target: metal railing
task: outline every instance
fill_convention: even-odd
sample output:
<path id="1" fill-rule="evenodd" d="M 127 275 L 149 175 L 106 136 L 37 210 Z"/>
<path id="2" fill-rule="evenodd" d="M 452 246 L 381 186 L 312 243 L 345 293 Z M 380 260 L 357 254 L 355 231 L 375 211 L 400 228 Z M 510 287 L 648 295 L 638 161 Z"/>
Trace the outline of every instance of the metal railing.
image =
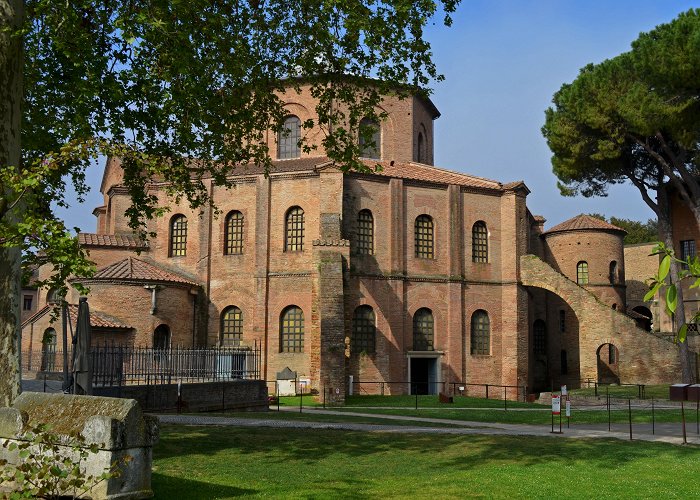
<path id="1" fill-rule="evenodd" d="M 634 391 L 636 390 L 638 400 L 639 399 L 646 399 L 646 384 L 617 383 L 609 383 L 601 382 L 591 379 L 586 379 L 586 387 L 589 388 L 593 387 L 595 396 L 603 395 L 604 392 L 607 394 L 607 390 L 602 392 L 602 388 L 617 387 L 625 388 L 627 387 Z M 628 396 L 624 394 L 620 396 L 627 398 Z"/>
<path id="2" fill-rule="evenodd" d="M 218 381 L 241 379 L 259 379 L 262 354 L 260 345 L 256 342 L 253 347 L 211 347 L 198 349 L 175 347 L 168 349 L 159 349 L 113 345 L 93 346 L 90 351 L 93 386 L 149 385 L 166 383 Z M 63 362 L 63 351 L 44 351 L 23 352 L 23 367 L 24 371 L 62 372 Z M 72 357 L 69 351 L 68 358 L 70 367 Z"/>
<path id="3" fill-rule="evenodd" d="M 456 382 L 427 382 L 393 381 L 353 381 L 353 394 L 382 395 L 408 394 L 413 395 L 436 395 L 440 393 L 447 395 L 460 395 L 490 399 L 506 399 L 526 401 L 527 390 L 526 386 Z"/>

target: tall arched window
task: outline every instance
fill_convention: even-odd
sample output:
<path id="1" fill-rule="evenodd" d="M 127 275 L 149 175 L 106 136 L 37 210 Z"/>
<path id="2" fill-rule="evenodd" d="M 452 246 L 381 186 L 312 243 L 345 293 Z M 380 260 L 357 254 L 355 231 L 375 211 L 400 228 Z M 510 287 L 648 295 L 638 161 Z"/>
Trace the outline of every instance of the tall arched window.
<path id="1" fill-rule="evenodd" d="M 415 221 L 415 256 L 419 258 L 434 258 L 434 230 L 433 219 L 428 215 L 424 214 L 418 216 Z"/>
<path id="2" fill-rule="evenodd" d="M 533 329 L 533 348 L 534 354 L 546 354 L 546 323 L 542 320 L 539 319 L 534 322 Z"/>
<path id="3" fill-rule="evenodd" d="M 432 311 L 427 308 L 421 308 L 416 311 L 413 318 L 413 349 L 417 351 L 430 351 L 434 350 L 434 321 Z"/>
<path id="4" fill-rule="evenodd" d="M 243 214 L 239 211 L 232 211 L 227 216 L 225 222 L 225 240 L 224 253 L 227 255 L 235 255 L 243 253 L 243 239 L 244 219 Z"/>
<path id="5" fill-rule="evenodd" d="M 285 251 L 291 252 L 303 251 L 304 229 L 304 210 L 297 206 L 296 206 L 289 209 L 286 216 L 285 227 Z"/>
<path id="6" fill-rule="evenodd" d="M 373 216 L 371 211 L 367 209 L 363 209 L 358 214 L 357 237 L 357 253 L 371 255 L 373 254 L 373 235 L 374 229 Z"/>
<path id="7" fill-rule="evenodd" d="M 367 118 L 360 120 L 359 139 L 360 156 L 366 158 L 379 159 L 381 155 L 381 131 L 380 126 L 378 123 Z"/>
<path id="8" fill-rule="evenodd" d="M 617 281 L 618 268 L 617 261 L 611 261 L 609 267 L 609 280 L 611 284 L 615 284 Z"/>
<path id="9" fill-rule="evenodd" d="M 478 310 L 473 313 L 471 320 L 471 354 L 476 355 L 490 355 L 490 321 L 487 312 L 483 310 Z"/>
<path id="10" fill-rule="evenodd" d="M 477 221 L 472 228 L 472 261 L 478 263 L 483 263 L 488 262 L 488 233 L 486 223 L 483 221 Z"/>
<path id="11" fill-rule="evenodd" d="M 283 310 L 280 319 L 280 352 L 295 353 L 299 353 L 303 352 L 304 342 L 304 315 L 302 309 L 297 306 L 289 306 Z"/>
<path id="12" fill-rule="evenodd" d="M 375 353 L 376 330 L 375 315 L 371 306 L 367 305 L 363 305 L 356 308 L 353 315 L 351 346 L 351 353 L 358 354 L 362 352 L 369 353 Z"/>
<path id="13" fill-rule="evenodd" d="M 283 125 L 278 134 L 278 159 L 292 159 L 300 157 L 300 146 L 299 144 L 301 136 L 301 120 L 293 114 L 285 119 Z"/>
<path id="14" fill-rule="evenodd" d="M 235 306 L 230 306 L 223 311 L 221 318 L 221 347 L 232 347 L 239 346 L 242 340 L 243 328 L 242 310 Z"/>
<path id="15" fill-rule="evenodd" d="M 589 274 L 588 263 L 585 261 L 580 261 L 577 265 L 577 283 L 580 285 L 584 285 L 589 283 Z"/>
<path id="16" fill-rule="evenodd" d="M 427 163 L 426 159 L 425 142 L 424 137 L 422 132 L 419 132 L 417 139 L 417 161 L 420 163 Z"/>
<path id="17" fill-rule="evenodd" d="M 187 219 L 184 215 L 178 214 L 171 219 L 170 228 L 170 234 L 169 257 L 186 256 L 187 240 Z"/>

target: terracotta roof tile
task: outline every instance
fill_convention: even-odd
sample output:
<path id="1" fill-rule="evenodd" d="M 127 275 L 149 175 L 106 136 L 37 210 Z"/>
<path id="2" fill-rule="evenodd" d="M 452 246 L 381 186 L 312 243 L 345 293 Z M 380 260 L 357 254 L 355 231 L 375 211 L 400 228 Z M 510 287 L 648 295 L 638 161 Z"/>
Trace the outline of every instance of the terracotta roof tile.
<path id="1" fill-rule="evenodd" d="M 375 171 L 370 175 L 438 183 L 499 190 L 503 188 L 502 184 L 496 181 L 470 175 L 423 164 L 411 162 L 402 163 L 371 160 L 362 160 L 366 165 L 371 168 L 378 164 L 382 167 L 382 171 Z"/>
<path id="2" fill-rule="evenodd" d="M 90 323 L 92 328 L 126 329 L 130 329 L 133 328 L 122 323 L 118 320 L 103 313 L 92 309 L 90 309 Z M 75 324 L 77 323 L 78 305 L 74 304 L 69 304 L 68 307 L 70 321 Z"/>
<path id="3" fill-rule="evenodd" d="M 453 184 L 463 186 L 498 190 L 511 189 L 525 184 L 521 181 L 514 182 L 504 185 L 496 181 L 432 166 L 413 162 L 396 162 L 392 165 L 389 161 L 368 160 L 361 160 L 369 167 L 373 169 L 378 163 L 382 167 L 381 171 L 373 172 L 369 174 L 385 177 L 406 179 L 444 184 Z M 293 172 L 313 171 L 320 167 L 326 166 L 330 164 L 329 158 L 325 156 L 317 156 L 286 160 L 274 160 L 269 173 L 272 175 Z M 250 164 L 236 167 L 232 172 L 232 176 L 258 175 L 264 173 L 263 167 L 256 164 Z"/>
<path id="4" fill-rule="evenodd" d="M 131 235 L 110 235 L 106 234 L 84 233 L 78 233 L 78 240 L 81 246 L 94 246 L 113 247 L 132 248 L 136 249 L 139 248 L 143 249 L 148 247 L 147 243 L 141 241 Z"/>
<path id="5" fill-rule="evenodd" d="M 90 309 L 90 323 L 92 328 L 117 329 L 132 329 L 133 327 L 126 325 L 119 320 L 106 314 L 96 310 Z M 22 324 L 22 328 L 48 313 L 54 306 L 53 304 L 46 304 L 30 317 L 25 320 Z M 77 315 L 78 305 L 73 304 L 69 304 L 69 318 L 73 323 L 77 323 Z"/>
<path id="6" fill-rule="evenodd" d="M 603 220 L 584 214 L 580 214 L 547 230 L 542 234 L 547 234 L 557 232 L 576 230 L 595 230 L 614 231 L 624 233 L 626 234 L 626 231 Z"/>
<path id="7" fill-rule="evenodd" d="M 125 280 L 148 281 L 170 282 L 181 283 L 199 287 L 197 283 L 183 276 L 172 271 L 167 270 L 157 265 L 132 257 L 127 257 L 126 259 L 116 262 L 97 271 L 91 280 Z"/>

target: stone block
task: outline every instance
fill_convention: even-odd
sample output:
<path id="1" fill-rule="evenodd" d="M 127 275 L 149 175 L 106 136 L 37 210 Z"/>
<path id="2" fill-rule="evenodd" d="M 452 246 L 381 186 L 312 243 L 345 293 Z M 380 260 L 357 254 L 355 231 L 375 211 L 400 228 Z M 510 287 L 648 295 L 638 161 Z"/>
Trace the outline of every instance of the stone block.
<path id="1" fill-rule="evenodd" d="M 79 434 L 85 439 L 84 446 L 97 445 L 97 453 L 90 453 L 83 465 L 86 475 L 99 476 L 115 462 L 122 463 L 127 456 L 129 461 L 123 464 L 120 476 L 98 483 L 86 496 L 95 499 L 136 499 L 152 497 L 151 483 L 152 447 L 158 440 L 158 422 L 156 418 L 143 414 L 137 402 L 133 400 L 88 396 L 24 392 L 15 401 L 13 407 L 0 409 L 0 438 L 20 443 L 26 439 L 27 430 L 42 424 L 48 424 L 50 433 L 60 436 L 64 455 L 69 456 L 77 455 L 71 445 L 71 435 Z M 1 447 L 0 456 L 15 464 L 20 459 L 17 455 Z"/>

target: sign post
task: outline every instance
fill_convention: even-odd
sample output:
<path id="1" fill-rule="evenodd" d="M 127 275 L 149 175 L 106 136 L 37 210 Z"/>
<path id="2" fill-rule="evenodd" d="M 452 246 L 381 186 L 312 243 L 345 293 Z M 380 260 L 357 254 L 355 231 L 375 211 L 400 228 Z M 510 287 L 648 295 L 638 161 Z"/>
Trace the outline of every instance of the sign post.
<path id="1" fill-rule="evenodd" d="M 567 428 L 570 428 L 571 407 L 571 403 L 567 395 L 567 398 L 565 408 L 567 420 Z"/>
<path id="2" fill-rule="evenodd" d="M 555 433 L 554 428 L 554 416 L 559 415 L 560 427 L 559 433 L 561 433 L 561 399 L 560 395 L 552 395 L 552 428 L 551 433 Z"/>

